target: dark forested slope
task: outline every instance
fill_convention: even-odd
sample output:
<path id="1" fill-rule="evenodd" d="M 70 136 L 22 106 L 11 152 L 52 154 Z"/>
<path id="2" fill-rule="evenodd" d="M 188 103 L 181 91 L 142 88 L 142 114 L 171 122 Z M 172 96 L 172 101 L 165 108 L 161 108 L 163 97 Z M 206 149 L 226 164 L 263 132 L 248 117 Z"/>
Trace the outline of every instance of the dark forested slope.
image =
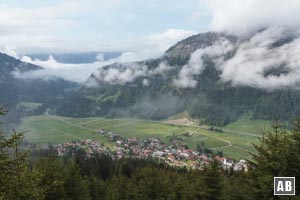
<path id="1" fill-rule="evenodd" d="M 224 125 L 237 119 L 237 117 L 246 111 L 252 111 L 254 118 L 263 119 L 272 119 L 275 117 L 279 117 L 284 120 L 291 119 L 300 114 L 300 94 L 298 90 L 292 87 L 278 87 L 271 90 L 253 86 L 232 84 L 232 81 L 224 81 L 221 77 L 221 71 L 216 65 L 215 59 L 218 55 L 212 54 L 213 56 L 202 55 L 202 68 L 192 76 L 194 80 L 197 84 L 193 87 L 177 87 L 174 82 L 183 68 L 193 62 L 192 55 L 197 49 L 209 51 L 217 51 L 224 46 L 214 47 L 217 42 L 225 40 L 235 47 L 223 54 L 222 60 L 229 59 L 235 55 L 238 47 L 243 41 L 252 40 L 245 38 L 241 38 L 221 33 L 208 32 L 196 35 L 188 38 L 171 47 L 161 58 L 148 60 L 135 63 L 127 63 L 121 64 L 117 63 L 101 68 L 89 78 L 87 86 L 82 87 L 78 93 L 66 99 L 58 110 L 58 114 L 77 117 L 82 116 L 88 116 L 103 115 L 112 117 L 115 116 L 137 116 L 155 119 L 161 119 L 175 114 L 184 110 L 188 111 L 191 117 L 200 119 L 205 123 L 216 125 Z M 276 77 L 289 73 L 288 68 L 274 66 L 263 72 L 265 77 L 273 76 Z M 289 43 L 294 40 L 287 37 L 274 42 L 269 48 L 275 50 L 285 44 Z"/>
<path id="2" fill-rule="evenodd" d="M 0 52 L 0 106 L 6 105 L 6 109 L 10 110 L 10 112 L 5 119 L 8 124 L 18 121 L 23 114 L 17 105 L 21 102 L 32 102 L 41 103 L 42 105 L 39 111 L 41 114 L 45 111 L 48 106 L 57 104 L 55 103 L 62 99 L 69 94 L 70 94 L 73 88 L 78 88 L 77 84 L 57 78 L 43 79 L 42 78 L 32 79 L 21 78 L 16 76 L 16 73 L 20 74 L 34 70 L 42 70 L 42 68 L 38 66 L 23 62 L 19 60 Z"/>

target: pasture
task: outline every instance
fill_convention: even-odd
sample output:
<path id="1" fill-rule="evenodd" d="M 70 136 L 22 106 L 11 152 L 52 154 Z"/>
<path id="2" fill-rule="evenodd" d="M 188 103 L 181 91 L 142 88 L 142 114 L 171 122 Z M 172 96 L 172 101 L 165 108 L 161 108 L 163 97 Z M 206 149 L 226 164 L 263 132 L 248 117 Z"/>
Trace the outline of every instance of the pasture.
<path id="1" fill-rule="evenodd" d="M 252 119 L 252 114 L 248 114 L 248 115 L 245 114 L 240 117 L 234 122 L 224 127 L 224 129 L 229 130 L 241 132 L 251 133 L 254 134 L 258 134 L 258 135 L 262 133 L 262 131 L 268 131 L 272 130 L 272 126 L 271 128 L 272 123 L 270 121 L 264 120 Z"/>
<path id="2" fill-rule="evenodd" d="M 57 116 L 44 115 L 38 116 L 26 117 L 22 119 L 22 123 L 17 127 L 17 131 L 29 131 L 25 133 L 25 139 L 30 142 L 39 145 L 50 143 L 57 144 L 73 140 L 92 139 L 103 143 L 109 147 L 113 147 L 114 143 L 109 142 L 105 136 L 98 133 L 99 128 L 108 131 L 113 131 L 125 138 L 133 137 L 137 137 L 140 139 L 145 139 L 151 137 L 158 137 L 169 144 L 171 135 L 178 135 L 189 132 L 193 135 L 186 137 L 182 137 L 182 142 L 186 144 L 191 148 L 195 148 L 197 144 L 204 143 L 206 147 L 215 150 L 221 150 L 228 156 L 239 159 L 244 158 L 242 159 L 250 158 L 248 151 L 253 152 L 254 150 L 252 143 L 257 143 L 258 141 L 257 137 L 232 133 L 210 131 L 204 128 L 193 126 L 168 124 L 157 121 L 146 120 L 127 118 L 107 119 L 109 118 L 70 118 Z"/>

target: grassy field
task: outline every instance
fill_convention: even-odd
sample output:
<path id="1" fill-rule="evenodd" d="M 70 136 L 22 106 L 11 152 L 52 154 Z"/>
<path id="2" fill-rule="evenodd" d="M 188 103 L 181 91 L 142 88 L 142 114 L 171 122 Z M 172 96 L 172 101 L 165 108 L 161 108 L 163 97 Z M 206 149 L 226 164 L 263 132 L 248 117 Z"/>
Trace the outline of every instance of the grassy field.
<path id="1" fill-rule="evenodd" d="M 205 129 L 191 126 L 166 124 L 154 121 L 123 118 L 116 119 L 98 118 L 70 118 L 44 115 L 40 116 L 27 117 L 23 119 L 21 125 L 16 129 L 19 131 L 30 131 L 25 134 L 25 139 L 31 142 L 39 145 L 51 142 L 51 143 L 56 144 L 79 139 L 92 139 L 101 142 L 110 147 L 114 147 L 114 143 L 109 142 L 106 137 L 97 133 L 97 130 L 102 129 L 109 131 L 115 131 L 125 138 L 133 137 L 134 136 L 143 139 L 153 136 L 154 137 L 158 137 L 166 142 L 170 142 L 170 137 L 174 134 L 180 135 L 180 134 L 188 132 L 193 133 L 193 135 L 188 137 L 183 137 L 183 142 L 193 148 L 202 141 L 206 147 L 217 150 L 221 150 L 228 156 L 235 158 L 249 158 L 247 151 L 254 151 L 251 143 L 257 143 L 258 141 L 257 137 L 242 135 L 234 133 L 230 133 L 209 131 Z"/>
<path id="2" fill-rule="evenodd" d="M 251 114 L 247 114 L 249 115 L 244 115 L 242 116 L 236 121 L 224 127 L 224 129 L 229 130 L 241 132 L 243 132 L 255 134 L 261 134 L 263 130 L 264 131 L 267 131 L 272 129 L 271 126 L 271 122 L 266 120 L 253 120 Z"/>
<path id="3" fill-rule="evenodd" d="M 97 134 L 95 130 L 82 128 L 71 125 L 64 122 L 48 116 L 36 116 L 32 117 L 27 117 L 23 119 L 21 125 L 17 127 L 17 131 L 23 132 L 27 131 L 24 138 L 30 142 L 35 143 L 39 145 L 51 142 L 51 143 L 56 144 L 65 142 L 73 140 L 93 139 L 101 141 L 105 139 L 104 136 Z"/>
<path id="4" fill-rule="evenodd" d="M 251 157 L 248 152 L 244 151 L 242 151 L 233 147 L 226 147 L 228 148 L 223 148 L 222 150 L 224 154 L 224 155 L 228 155 L 233 158 L 241 160 L 239 159 L 251 159 Z"/>

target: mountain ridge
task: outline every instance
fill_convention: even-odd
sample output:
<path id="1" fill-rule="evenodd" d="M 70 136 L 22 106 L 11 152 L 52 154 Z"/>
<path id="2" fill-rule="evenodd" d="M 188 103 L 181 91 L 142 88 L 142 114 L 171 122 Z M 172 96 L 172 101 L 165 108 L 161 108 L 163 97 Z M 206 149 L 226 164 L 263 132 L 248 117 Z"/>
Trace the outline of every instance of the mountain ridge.
<path id="1" fill-rule="evenodd" d="M 230 82 L 223 82 L 220 78 L 220 71 L 215 68 L 213 64 L 209 59 L 205 61 L 202 73 L 194 77 L 198 84 L 195 88 L 179 88 L 173 85 L 173 81 L 177 76 L 182 67 L 187 64 L 192 53 L 198 49 L 209 47 L 213 45 L 217 40 L 227 39 L 237 44 L 238 39 L 237 37 L 220 33 L 215 33 L 209 32 L 199 34 L 185 39 L 170 47 L 162 57 L 155 59 L 151 59 L 140 62 L 125 64 L 116 63 L 104 67 L 100 69 L 100 73 L 108 73 L 110 69 L 111 71 L 119 70 L 119 74 L 115 75 L 116 77 L 107 82 L 105 80 L 105 75 L 103 80 L 98 80 L 97 74 L 92 74 L 90 78 L 96 82 L 96 86 L 84 86 L 73 96 L 68 99 L 58 110 L 58 114 L 77 117 L 84 116 L 107 116 L 111 117 L 118 116 L 136 116 L 145 118 L 160 119 L 166 118 L 177 113 L 187 110 L 192 118 L 199 118 L 201 122 L 216 125 L 224 125 L 235 120 L 243 113 L 250 110 L 254 113 L 254 118 L 268 119 L 272 119 L 274 115 L 280 115 L 285 112 L 289 114 L 283 114 L 282 119 L 287 120 L 296 115 L 294 110 L 296 104 L 286 105 L 283 111 L 269 109 L 273 104 L 268 105 L 260 103 L 264 101 L 270 102 L 271 100 L 276 103 L 285 104 L 277 101 L 283 96 L 288 97 L 292 96 L 296 102 L 300 100 L 300 94 L 290 95 L 289 90 L 276 90 L 269 92 L 262 89 L 243 86 L 232 86 Z M 136 72 L 139 74 L 144 74 L 126 82 L 118 82 L 128 69 L 134 71 L 138 67 L 147 69 Z M 170 66 L 165 72 L 156 74 L 152 72 L 158 69 L 161 63 Z M 271 71 L 269 74 L 276 73 Z"/>
<path id="2" fill-rule="evenodd" d="M 234 56 L 242 40 L 246 41 L 247 39 L 221 33 L 209 32 L 195 35 L 181 41 L 171 47 L 159 58 L 130 63 L 116 63 L 102 67 L 90 76 L 87 83 L 75 92 L 68 94 L 64 94 L 64 98 L 45 104 L 53 113 L 64 116 L 77 117 L 103 116 L 110 117 L 134 117 L 149 118 L 158 120 L 163 119 L 183 111 L 187 111 L 190 117 L 199 119 L 200 123 L 215 125 L 225 125 L 234 121 L 245 112 L 253 112 L 253 118 L 270 120 L 277 116 L 284 121 L 288 121 L 300 114 L 300 92 L 288 87 L 278 88 L 271 91 L 246 85 L 235 85 L 230 81 L 223 81 L 221 77 L 222 73 L 213 60 L 208 56 L 202 56 L 202 67 L 199 71 L 191 76 L 196 83 L 195 87 L 179 87 L 174 84 L 174 80 L 178 79 L 180 73 L 184 67 L 192 67 L 190 61 L 197 52 L 204 49 L 213 50 L 220 48 L 228 48 L 227 43 L 233 44 L 224 56 L 225 60 Z M 290 72 L 288 68 L 273 67 L 263 75 L 269 77 L 279 77 Z M 273 48 L 277 48 L 285 44 L 289 44 L 293 40 L 281 39 Z M 221 58 L 212 53 L 212 57 Z M 214 47 L 217 42 L 222 45 Z M 229 41 L 224 45 L 222 41 Z"/>

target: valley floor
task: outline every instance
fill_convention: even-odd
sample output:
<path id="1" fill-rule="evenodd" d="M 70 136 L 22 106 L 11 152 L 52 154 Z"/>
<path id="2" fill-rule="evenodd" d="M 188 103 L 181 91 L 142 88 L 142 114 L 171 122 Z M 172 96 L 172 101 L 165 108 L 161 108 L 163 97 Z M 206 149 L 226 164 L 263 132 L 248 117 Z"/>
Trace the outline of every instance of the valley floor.
<path id="1" fill-rule="evenodd" d="M 108 138 L 98 132 L 101 129 L 118 133 L 124 138 L 138 137 L 140 139 L 146 139 L 150 137 L 158 137 L 163 141 L 167 143 L 176 140 L 188 145 L 191 148 L 196 148 L 197 144 L 204 144 L 207 148 L 220 151 L 222 150 L 225 155 L 237 159 L 250 159 L 250 152 L 254 152 L 253 143 L 258 143 L 258 139 L 260 136 L 260 132 L 255 133 L 251 132 L 244 132 L 243 127 L 241 131 L 237 131 L 238 125 L 232 124 L 226 127 L 221 131 L 207 130 L 211 127 L 203 126 L 199 126 L 192 122 L 182 123 L 175 123 L 178 121 L 156 121 L 126 118 L 111 119 L 105 118 L 70 118 L 48 115 L 42 115 L 23 118 L 21 125 L 16 129 L 19 131 L 29 131 L 25 133 L 25 140 L 38 145 L 48 144 L 49 142 L 53 144 L 59 144 L 74 140 L 82 140 L 91 139 L 102 143 L 111 148 L 114 148 L 115 144 L 107 139 Z M 246 119 L 241 119 L 245 122 Z M 234 122 L 238 124 L 241 122 Z M 247 128 L 252 125 L 250 124 Z M 257 127 L 257 122 L 255 122 Z"/>

